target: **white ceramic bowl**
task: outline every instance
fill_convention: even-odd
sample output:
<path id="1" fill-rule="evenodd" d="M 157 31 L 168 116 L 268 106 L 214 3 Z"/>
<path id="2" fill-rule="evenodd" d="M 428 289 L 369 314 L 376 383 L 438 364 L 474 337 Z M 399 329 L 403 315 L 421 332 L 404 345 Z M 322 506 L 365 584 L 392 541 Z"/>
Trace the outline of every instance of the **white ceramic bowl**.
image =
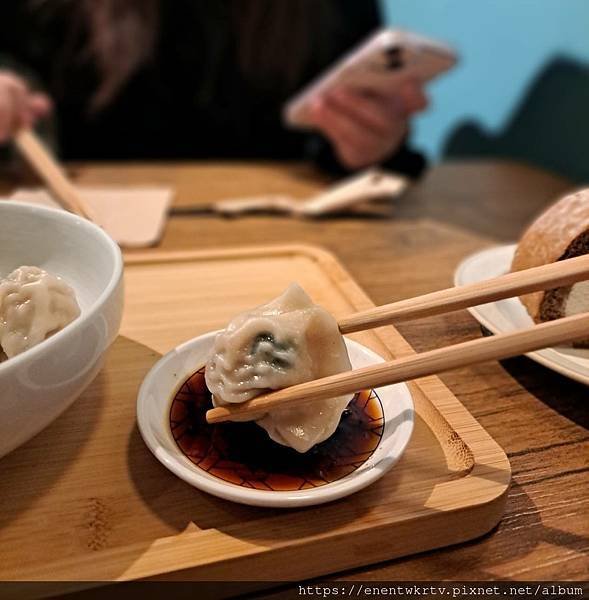
<path id="1" fill-rule="evenodd" d="M 175 348 L 156 363 L 144 380 L 138 394 L 137 411 L 138 426 L 145 442 L 157 459 L 172 472 L 191 485 L 216 496 L 239 503 L 261 506 L 288 507 L 298 507 L 324 503 L 349 495 L 365 487 L 383 476 L 399 459 L 411 436 L 414 420 L 414 409 L 411 395 L 406 385 L 400 384 L 376 389 L 384 414 L 384 425 L 378 445 L 362 465 L 349 474 L 330 483 L 309 489 L 293 491 L 279 491 L 254 489 L 231 483 L 208 473 L 190 461 L 177 445 L 170 428 L 170 410 L 172 399 L 182 384 L 206 362 L 216 333 L 214 332 L 193 339 Z M 346 338 L 346 344 L 353 369 L 384 361 L 376 353 L 360 344 Z"/>
<path id="2" fill-rule="evenodd" d="M 63 278 L 74 289 L 81 308 L 81 315 L 65 328 L 31 349 L 13 358 L 0 363 L 0 457 L 22 444 L 48 425 L 76 399 L 96 376 L 102 365 L 104 353 L 117 336 L 122 316 L 123 302 L 123 263 L 119 247 L 103 230 L 88 221 L 64 211 L 20 203 L 0 202 L 0 275 L 6 275 L 21 265 L 37 266 Z"/>

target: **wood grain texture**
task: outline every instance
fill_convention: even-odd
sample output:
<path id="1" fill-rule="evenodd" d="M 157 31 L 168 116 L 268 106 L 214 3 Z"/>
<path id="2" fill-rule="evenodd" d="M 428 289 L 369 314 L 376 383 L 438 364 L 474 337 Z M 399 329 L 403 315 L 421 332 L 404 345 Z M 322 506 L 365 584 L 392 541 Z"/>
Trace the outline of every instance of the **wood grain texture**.
<path id="1" fill-rule="evenodd" d="M 589 524 L 589 419 L 586 398 L 588 389 L 523 358 L 462 369 L 442 375 L 441 379 L 507 452 L 514 472 L 505 516 L 494 532 L 477 541 L 341 573 L 341 578 L 368 580 L 585 579 L 589 568 L 588 550 Z M 377 206 L 378 218 L 368 211 L 352 217 L 306 222 L 280 217 L 259 216 L 233 220 L 209 216 L 171 218 L 161 246 L 164 250 L 209 249 L 228 245 L 300 242 L 323 245 L 336 254 L 376 305 L 451 287 L 453 270 L 464 256 L 489 245 L 514 241 L 539 210 L 573 187 L 569 181 L 519 163 L 490 161 L 456 161 L 431 168 L 426 176 L 393 205 Z M 239 195 L 286 192 L 303 198 L 317 191 L 329 180 L 303 164 L 206 163 L 171 165 L 71 165 L 70 174 L 85 184 L 170 184 L 176 187 L 178 205 L 186 206 Z M 480 327 L 465 310 L 397 326 L 418 352 L 480 336 Z M 23 184 L 22 179 L 0 179 L 0 191 L 6 193 Z M 177 480 L 170 476 L 168 483 L 176 494 Z M 187 508 L 191 499 L 181 495 Z"/>
<path id="2" fill-rule="evenodd" d="M 442 314 L 524 294 L 534 291 L 551 289 L 563 286 L 569 286 L 577 282 L 589 279 L 589 254 L 573 258 L 551 263 L 517 272 L 509 273 L 472 284 L 448 288 L 434 292 L 379 306 L 369 310 L 347 316 L 338 322 L 340 333 L 345 334 L 371 328 Z"/>
<path id="3" fill-rule="evenodd" d="M 209 253 L 129 256 L 126 268 L 126 309 L 119 337 L 98 380 L 62 418 L 0 464 L 0 476 L 10 493 L 0 501 L 0 514 L 5 515 L 0 535 L 0 576 L 4 579 L 127 580 L 141 578 L 231 579 L 238 569 L 244 579 L 263 580 L 299 579 L 466 540 L 490 530 L 501 516 L 511 471 L 504 453 L 435 377 L 411 385 L 417 411 L 417 426 L 412 440 L 400 463 L 374 486 L 341 501 L 303 511 L 269 510 L 236 505 L 211 497 L 175 479 L 148 453 L 135 429 L 135 394 L 143 376 L 161 353 L 191 337 L 222 326 L 233 315 L 273 297 L 295 279 L 319 302 L 337 316 L 365 308 L 369 301 L 330 254 L 300 246 Z M 353 337 L 387 358 L 410 349 L 391 326 L 383 330 L 386 339 L 374 332 L 356 333 Z M 52 485 L 41 488 L 26 475 L 52 447 L 57 452 L 44 471 Z M 428 528 L 429 536 L 415 535 L 422 528 Z M 38 499 L 29 506 L 22 497 L 24 491 L 30 500 Z M 53 561 L 45 558 L 50 548 Z M 41 531 L 38 522 L 49 524 Z"/>

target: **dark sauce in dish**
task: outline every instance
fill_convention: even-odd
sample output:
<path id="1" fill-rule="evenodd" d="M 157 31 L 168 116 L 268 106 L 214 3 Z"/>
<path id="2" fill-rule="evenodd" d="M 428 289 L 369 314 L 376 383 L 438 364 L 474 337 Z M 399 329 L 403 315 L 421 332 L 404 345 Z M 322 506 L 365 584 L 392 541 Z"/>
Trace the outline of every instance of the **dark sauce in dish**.
<path id="1" fill-rule="evenodd" d="M 212 406 L 212 396 L 206 386 L 203 366 L 184 382 L 173 397 L 170 412 L 170 428 L 178 447 L 191 462 L 211 475 L 230 483 L 244 487 L 263 490 L 284 491 L 303 490 L 321 486 L 340 479 L 359 468 L 372 454 L 380 442 L 384 426 L 383 410 L 380 400 L 374 391 L 364 391 L 356 394 L 343 414 L 337 429 L 331 437 L 302 454 L 289 447 L 283 446 L 271 440 L 265 430 L 253 422 L 238 423 L 232 422 L 210 425 L 206 421 L 205 414 Z"/>

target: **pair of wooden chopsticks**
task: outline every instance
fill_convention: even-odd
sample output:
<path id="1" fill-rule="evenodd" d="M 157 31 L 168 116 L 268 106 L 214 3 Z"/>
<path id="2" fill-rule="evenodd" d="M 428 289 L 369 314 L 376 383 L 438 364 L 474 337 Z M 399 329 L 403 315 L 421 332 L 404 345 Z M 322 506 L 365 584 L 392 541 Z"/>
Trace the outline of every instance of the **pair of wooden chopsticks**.
<path id="1" fill-rule="evenodd" d="M 589 338 L 589 312 L 542 324 L 526 329 L 462 343 L 395 360 L 385 362 L 296 385 L 259 396 L 247 402 L 214 408 L 207 412 L 206 417 L 209 424 L 238 419 L 254 414 L 353 393 L 365 389 L 389 385 L 491 360 L 500 360 L 554 345 Z M 567 286 L 582 280 L 589 280 L 589 254 L 530 269 L 505 275 L 478 283 L 447 289 L 353 314 L 338 322 L 340 331 L 344 334 L 413 319 L 440 314 L 535 291 Z"/>
<path id="2" fill-rule="evenodd" d="M 65 174 L 63 170 L 51 155 L 33 131 L 29 129 L 22 129 L 14 136 L 14 142 L 19 151 L 31 166 L 46 184 L 53 197 L 59 202 L 62 207 L 71 212 L 92 221 L 96 222 L 93 211 Z"/>

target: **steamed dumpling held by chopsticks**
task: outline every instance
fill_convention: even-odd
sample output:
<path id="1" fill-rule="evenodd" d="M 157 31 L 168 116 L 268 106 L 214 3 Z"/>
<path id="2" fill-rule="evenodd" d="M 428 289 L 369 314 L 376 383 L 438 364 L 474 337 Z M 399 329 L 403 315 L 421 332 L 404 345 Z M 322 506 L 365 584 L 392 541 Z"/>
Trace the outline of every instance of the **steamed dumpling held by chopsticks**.
<path id="1" fill-rule="evenodd" d="M 224 330 L 217 335 L 206 369 L 206 381 L 216 406 L 247 401 L 260 394 L 352 369 L 345 346 L 335 318 L 324 309 L 314 304 L 300 286 L 293 284 L 280 296 L 269 303 L 235 317 Z M 331 436 L 336 430 L 343 412 L 351 399 L 350 395 L 286 409 L 276 409 L 266 414 L 257 416 L 256 421 L 275 442 L 294 448 L 299 452 L 304 452 Z"/>

